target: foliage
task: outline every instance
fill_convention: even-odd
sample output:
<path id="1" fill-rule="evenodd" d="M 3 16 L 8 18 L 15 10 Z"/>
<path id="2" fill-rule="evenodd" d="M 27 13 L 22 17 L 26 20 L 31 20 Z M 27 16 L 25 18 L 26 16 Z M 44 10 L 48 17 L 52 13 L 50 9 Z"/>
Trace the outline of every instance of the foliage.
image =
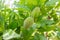
<path id="1" fill-rule="evenodd" d="M 51 40 L 49 39 L 55 40 L 59 40 L 60 38 L 59 34 L 60 36 L 60 0 L 18 0 L 20 1 L 16 0 L 18 1 L 14 0 L 13 4 L 9 5 L 5 4 L 5 1 L 7 0 L 0 0 L 0 40 Z M 12 6 L 12 7 L 9 6 L 13 5 Z"/>

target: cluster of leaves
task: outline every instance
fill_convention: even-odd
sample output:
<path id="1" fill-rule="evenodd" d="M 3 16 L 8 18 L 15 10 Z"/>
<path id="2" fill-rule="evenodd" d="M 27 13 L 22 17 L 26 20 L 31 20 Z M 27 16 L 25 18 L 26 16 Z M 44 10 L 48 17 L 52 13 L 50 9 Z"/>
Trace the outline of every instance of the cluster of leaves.
<path id="1" fill-rule="evenodd" d="M 10 8 L 6 5 L 4 5 L 4 2 L 0 1 L 0 40 L 51 40 L 49 39 L 55 40 L 59 40 L 60 38 L 59 34 L 60 36 L 60 13 L 59 15 L 60 11 L 59 8 L 60 10 L 60 0 L 21 0 L 18 2 L 14 1 L 14 5 L 15 7 L 14 8 Z"/>

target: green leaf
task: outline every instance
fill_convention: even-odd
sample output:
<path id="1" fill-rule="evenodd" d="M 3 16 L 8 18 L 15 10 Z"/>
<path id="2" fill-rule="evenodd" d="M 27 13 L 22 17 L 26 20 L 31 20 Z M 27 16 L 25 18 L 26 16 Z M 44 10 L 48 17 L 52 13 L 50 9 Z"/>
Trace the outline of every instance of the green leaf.
<path id="1" fill-rule="evenodd" d="M 46 37 L 41 34 L 35 33 L 33 40 L 47 40 Z"/>
<path id="2" fill-rule="evenodd" d="M 9 29 L 5 31 L 3 35 L 3 39 L 5 40 L 9 40 L 13 38 L 19 38 L 21 36 L 19 34 L 15 33 L 16 32 L 10 29 Z"/>

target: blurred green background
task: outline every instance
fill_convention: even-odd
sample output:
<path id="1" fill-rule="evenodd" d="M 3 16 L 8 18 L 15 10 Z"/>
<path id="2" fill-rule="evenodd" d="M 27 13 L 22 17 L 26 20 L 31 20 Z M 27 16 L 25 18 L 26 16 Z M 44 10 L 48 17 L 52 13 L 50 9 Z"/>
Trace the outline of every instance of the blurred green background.
<path id="1" fill-rule="evenodd" d="M 60 0 L 0 0 L 0 40 L 60 40 Z"/>

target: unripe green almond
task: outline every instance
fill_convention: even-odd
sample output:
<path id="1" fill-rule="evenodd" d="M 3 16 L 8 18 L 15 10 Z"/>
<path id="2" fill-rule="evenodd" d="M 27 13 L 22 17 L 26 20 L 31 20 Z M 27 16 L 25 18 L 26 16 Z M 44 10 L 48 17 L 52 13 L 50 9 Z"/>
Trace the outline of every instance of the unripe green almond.
<path id="1" fill-rule="evenodd" d="M 32 12 L 31 15 L 31 16 L 35 18 L 39 16 L 40 14 L 40 7 L 35 7 Z"/>
<path id="2" fill-rule="evenodd" d="M 34 23 L 34 19 L 31 17 L 27 17 L 24 21 L 24 26 L 26 29 L 30 28 L 33 24 Z"/>

